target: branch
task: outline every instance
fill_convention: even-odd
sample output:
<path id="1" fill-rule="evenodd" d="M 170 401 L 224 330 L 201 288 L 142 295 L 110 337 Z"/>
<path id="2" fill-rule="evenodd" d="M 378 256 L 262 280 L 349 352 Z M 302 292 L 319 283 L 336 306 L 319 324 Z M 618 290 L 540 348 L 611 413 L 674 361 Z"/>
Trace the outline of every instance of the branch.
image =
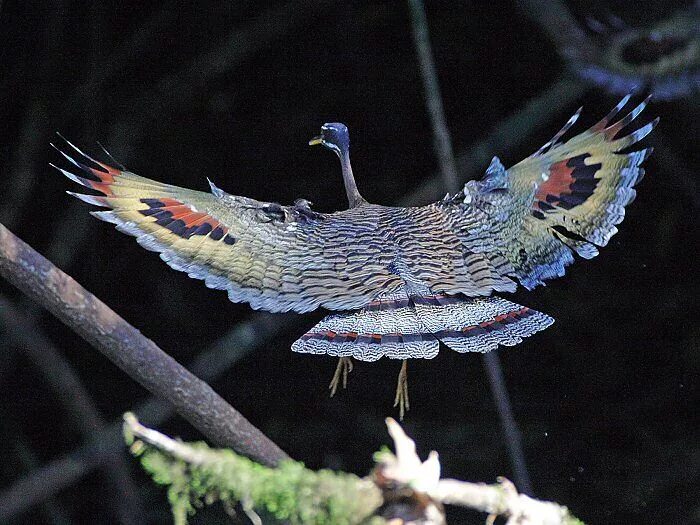
<path id="1" fill-rule="evenodd" d="M 568 79 L 563 79 L 550 86 L 539 95 L 526 103 L 511 116 L 495 124 L 490 132 L 482 139 L 468 146 L 457 155 L 456 162 L 461 181 L 467 181 L 483 173 L 492 157 L 505 151 L 512 151 L 524 145 L 535 130 L 548 125 L 561 113 L 563 108 L 580 98 L 589 88 L 584 82 Z M 444 189 L 440 183 L 440 176 L 436 175 L 429 178 L 413 192 L 401 200 L 399 205 L 403 206 L 423 204 L 440 199 L 444 194 Z"/>
<path id="2" fill-rule="evenodd" d="M 218 500 L 231 507 L 239 503 L 251 510 L 255 509 L 267 512 L 278 520 L 298 524 L 365 524 L 382 502 L 381 494 L 370 480 L 364 480 L 353 475 L 322 470 L 317 472 L 304 468 L 303 464 L 289 460 L 283 461 L 274 469 L 261 466 L 228 450 L 214 450 L 202 443 L 190 444 L 182 443 L 141 425 L 131 413 L 124 416 L 124 433 L 133 453 L 141 458 L 142 464 L 158 483 L 168 485 L 168 495 L 176 524 L 185 524 L 187 518 L 202 502 L 211 503 Z"/>
<path id="3" fill-rule="evenodd" d="M 499 484 L 472 483 L 451 479 L 441 479 L 435 488 L 429 493 L 432 498 L 447 504 L 469 508 L 490 514 L 488 523 L 493 523 L 497 516 L 507 517 L 507 525 L 583 525 L 583 523 L 571 514 L 567 508 L 552 502 L 538 500 L 517 492 L 515 485 L 505 478 L 499 478 Z"/>
<path id="4" fill-rule="evenodd" d="M 432 52 L 428 26 L 424 6 L 422 0 L 408 0 L 411 13 L 413 38 L 420 66 L 426 102 L 432 126 L 434 148 L 440 167 L 444 189 L 455 194 L 459 189 L 459 180 L 449 131 L 447 127 L 443 103 Z"/>
<path id="5" fill-rule="evenodd" d="M 10 339 L 20 346 L 27 357 L 38 369 L 63 404 L 68 414 L 75 420 L 76 426 L 86 440 L 97 438 L 100 430 L 106 428 L 106 423 L 80 379 L 64 356 L 52 345 L 41 329 L 36 326 L 36 316 L 22 312 L 5 299 L 0 296 L 0 321 Z M 127 463 L 122 455 L 115 450 L 105 458 L 107 466 L 106 475 L 112 486 L 110 491 L 114 494 L 113 500 L 120 522 L 126 524 L 138 522 L 137 516 L 142 516 L 142 506 L 137 489 L 130 479 Z"/>
<path id="6" fill-rule="evenodd" d="M 581 521 L 570 514 L 567 508 L 551 502 L 540 501 L 518 493 L 513 484 L 504 478 L 500 478 L 500 483 L 491 485 L 467 482 L 450 479 L 440 479 L 440 466 L 437 452 L 431 451 L 426 462 L 422 462 L 416 452 L 416 445 L 404 432 L 398 423 L 391 418 L 387 418 L 386 422 L 390 434 L 394 441 L 396 454 L 386 451 L 375 454 L 375 459 L 379 462 L 374 478 L 382 481 L 387 478 L 395 485 L 410 487 L 416 492 L 416 498 L 419 502 L 421 494 L 429 496 L 435 502 L 465 507 L 488 513 L 489 517 L 486 523 L 494 523 L 496 517 L 501 516 L 508 519 L 507 525 L 584 525 Z"/>
<path id="7" fill-rule="evenodd" d="M 288 456 L 227 403 L 206 384 L 188 371 L 99 300 L 0 224 L 0 274 L 30 297 L 42 305 L 148 390 L 173 404 L 176 410 L 214 443 L 229 447 L 266 465 L 274 465 Z"/>
<path id="8" fill-rule="evenodd" d="M 504 479 L 492 485 L 440 478 L 440 465 L 437 452 L 432 451 L 424 463 L 417 454 L 415 444 L 392 418 L 385 420 L 397 453 L 384 450 L 375 454 L 376 467 L 371 476 L 363 478 L 339 472 L 322 471 L 314 472 L 293 461 L 284 461 L 275 469 L 262 467 L 227 450 L 214 450 L 201 443 L 191 444 L 180 442 L 141 425 L 132 414 L 125 414 L 124 419 L 124 433 L 133 453 L 141 458 L 141 462 L 157 483 L 167 485 L 176 524 L 183 524 L 199 505 L 219 500 L 229 505 L 241 503 L 251 511 L 255 509 L 268 512 L 278 519 L 293 523 L 335 524 L 384 523 L 398 522 L 408 525 L 445 525 L 443 504 L 466 507 L 489 514 L 489 524 L 499 516 L 506 518 L 508 525 L 584 525 L 565 508 L 555 503 L 537 500 L 518 493 L 513 484 Z"/>
<path id="9" fill-rule="evenodd" d="M 577 48 L 584 48 L 595 45 L 580 26 L 565 3 L 561 0 L 517 0 L 517 4 L 521 11 L 535 23 L 558 49 L 565 59 Z"/>
<path id="10" fill-rule="evenodd" d="M 11 456 L 16 457 L 23 470 L 32 470 L 38 467 L 40 463 L 39 459 L 21 430 L 15 425 L 13 420 L 8 417 L 8 414 L 0 409 L 0 419 L 3 423 L 0 426 L 0 439 L 12 448 L 12 454 L 5 454 L 8 456 L 5 460 L 7 466 L 11 469 L 17 467 L 11 463 Z M 43 515 L 44 522 L 51 525 L 68 525 L 70 522 L 62 505 L 58 502 L 51 498 L 47 498 L 41 505 L 41 511 Z M 0 518 L 0 522 L 9 522 L 7 521 Z"/>

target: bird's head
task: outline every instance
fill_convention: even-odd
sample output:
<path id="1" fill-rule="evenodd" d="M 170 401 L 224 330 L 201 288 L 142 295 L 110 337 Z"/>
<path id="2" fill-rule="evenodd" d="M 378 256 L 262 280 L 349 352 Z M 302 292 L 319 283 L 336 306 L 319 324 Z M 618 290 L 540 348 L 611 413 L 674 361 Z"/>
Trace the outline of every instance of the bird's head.
<path id="1" fill-rule="evenodd" d="M 348 152 L 349 150 L 349 134 L 348 129 L 343 123 L 326 123 L 321 128 L 321 134 L 309 141 L 309 145 L 316 145 L 320 144 L 336 152 L 339 156 Z"/>

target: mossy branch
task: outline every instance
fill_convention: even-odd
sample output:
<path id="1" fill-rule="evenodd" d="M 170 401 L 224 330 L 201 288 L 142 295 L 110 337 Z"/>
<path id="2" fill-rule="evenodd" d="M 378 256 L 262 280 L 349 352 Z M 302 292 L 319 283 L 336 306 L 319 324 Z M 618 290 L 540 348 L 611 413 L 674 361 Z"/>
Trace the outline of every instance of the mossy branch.
<path id="1" fill-rule="evenodd" d="M 313 471 L 305 468 L 303 464 L 290 460 L 281 461 L 277 468 L 265 467 L 226 449 L 212 449 L 203 443 L 186 444 L 171 439 L 139 424 L 133 415 L 125 414 L 125 437 L 135 455 L 140 457 L 143 466 L 158 484 L 168 486 L 168 494 L 176 525 L 185 524 L 188 515 L 193 514 L 198 506 L 220 501 L 229 507 L 239 503 L 248 508 L 266 512 L 278 520 L 296 524 L 324 525 L 328 524 L 347 525 L 370 523 L 377 525 L 385 521 L 371 517 L 382 502 L 381 492 L 372 481 L 349 474 L 333 472 L 328 470 Z"/>
<path id="2" fill-rule="evenodd" d="M 489 514 L 489 524 L 498 516 L 506 517 L 508 525 L 584 525 L 565 508 L 553 502 L 540 501 L 518 493 L 512 483 L 504 479 L 495 484 L 472 483 L 440 478 L 440 463 L 436 452 L 431 452 L 427 460 L 422 462 L 417 455 L 414 443 L 393 419 L 387 419 L 387 425 L 397 453 L 385 449 L 375 454 L 376 467 L 371 476 L 363 479 L 351 474 L 326 470 L 314 471 L 305 468 L 302 463 L 286 460 L 274 468 L 262 466 L 229 450 L 212 449 L 203 443 L 182 443 L 141 425 L 132 414 L 125 414 L 124 432 L 127 443 L 157 484 L 166 485 L 176 525 L 184 525 L 198 507 L 220 501 L 228 509 L 238 504 L 260 524 L 255 511 L 265 512 L 276 520 L 293 524 L 338 525 L 399 523 L 403 524 L 442 525 L 446 524 L 443 503 L 471 508 Z"/>

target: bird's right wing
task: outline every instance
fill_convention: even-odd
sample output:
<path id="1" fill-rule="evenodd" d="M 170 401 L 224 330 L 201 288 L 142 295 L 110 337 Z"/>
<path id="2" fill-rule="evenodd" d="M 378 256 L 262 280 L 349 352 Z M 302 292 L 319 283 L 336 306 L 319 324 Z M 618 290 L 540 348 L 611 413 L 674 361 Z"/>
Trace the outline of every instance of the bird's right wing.
<path id="1" fill-rule="evenodd" d="M 400 278 L 386 271 L 394 257 L 384 250 L 371 217 L 361 221 L 341 212 L 326 215 L 314 212 L 306 205 L 282 206 L 228 194 L 212 185 L 212 193 L 199 192 L 147 179 L 125 170 L 117 169 L 92 159 L 73 146 L 80 160 L 61 152 L 73 165 L 89 174 L 88 178 L 57 168 L 72 180 L 103 195 L 71 194 L 90 204 L 112 208 L 108 211 L 91 212 L 98 218 L 115 224 L 120 231 L 134 236 L 144 248 L 161 253 L 160 257 L 174 269 L 185 272 L 191 277 L 204 280 L 207 287 L 226 290 L 232 302 L 248 302 L 253 308 L 275 312 L 288 311 L 306 312 L 321 307 L 333 310 L 358 309 L 371 302 L 379 294 L 401 286 Z M 97 169 L 87 165 L 88 161 L 96 164 Z"/>
<path id="2" fill-rule="evenodd" d="M 625 208 L 635 197 L 634 187 L 642 178 L 644 171 L 641 165 L 651 152 L 651 147 L 632 152 L 627 150 L 651 132 L 658 122 L 658 118 L 626 135 L 622 132 L 646 107 L 648 98 L 619 120 L 614 119 L 630 99 L 628 95 L 604 118 L 589 129 L 565 141 L 560 140 L 578 118 L 580 109 L 554 137 L 534 154 L 506 170 L 497 158 L 493 160 L 482 181 L 469 181 L 462 191 L 435 204 L 432 208 L 440 210 L 448 222 L 450 232 L 461 242 L 465 260 L 475 260 L 462 271 L 452 271 L 455 276 L 479 277 L 475 291 L 463 285 L 443 289 L 448 293 L 460 292 L 472 296 L 515 287 L 510 278 L 516 277 L 526 288 L 531 289 L 547 280 L 564 275 L 566 267 L 574 262 L 573 252 L 584 258 L 593 258 L 617 231 L 616 227 L 624 218 Z M 451 238 L 443 233 L 442 240 Z"/>
<path id="3" fill-rule="evenodd" d="M 657 118 L 625 136 L 623 131 L 646 107 L 648 98 L 619 120 L 614 120 L 630 99 L 629 94 L 605 117 L 592 127 L 566 141 L 560 140 L 577 119 L 578 113 L 546 144 L 534 154 L 507 170 L 508 192 L 526 197 L 525 206 L 512 216 L 513 222 L 520 218 L 519 227 L 508 230 L 508 255 L 522 284 L 531 289 L 546 280 L 564 275 L 565 267 L 574 261 L 572 251 L 584 258 L 592 258 L 598 254 L 598 247 L 603 247 L 617 231 L 616 225 L 624 219 L 626 206 L 634 200 L 636 193 L 634 187 L 645 173 L 641 165 L 652 151 L 651 147 L 631 152 L 627 149 L 648 135 L 659 122 Z"/>

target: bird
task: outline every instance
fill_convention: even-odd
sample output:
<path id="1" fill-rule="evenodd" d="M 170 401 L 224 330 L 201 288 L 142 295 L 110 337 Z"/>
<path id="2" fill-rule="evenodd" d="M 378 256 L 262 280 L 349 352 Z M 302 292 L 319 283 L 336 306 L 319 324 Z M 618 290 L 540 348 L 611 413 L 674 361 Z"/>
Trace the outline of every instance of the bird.
<path id="1" fill-rule="evenodd" d="M 351 168 L 349 130 L 343 123 L 326 123 L 309 145 L 321 145 L 338 155 L 349 207 L 330 213 L 318 212 L 304 198 L 287 205 L 228 194 L 209 180 L 210 192 L 186 189 L 136 175 L 109 156 L 111 163 L 96 160 L 62 137 L 70 153 L 54 146 L 71 166 L 68 170 L 51 164 L 72 181 L 98 193 L 67 193 L 91 205 L 108 208 L 90 213 L 130 235 L 145 249 L 157 252 L 169 266 L 205 283 L 207 287 L 226 291 L 231 302 L 246 302 L 255 310 L 303 313 L 325 308 L 330 313 L 293 343 L 292 351 L 338 357 L 338 363 L 329 388 L 333 396 L 340 385 L 345 386 L 355 360 L 372 362 L 384 357 L 402 361 L 394 401 L 402 419 L 408 406 L 407 360 L 436 357 L 441 343 L 456 352 L 488 352 L 500 346 L 512 346 L 553 324 L 553 317 L 502 297 L 520 286 L 530 290 L 564 274 L 576 255 L 586 260 L 596 256 L 614 235 L 636 193 L 634 187 L 645 174 L 641 165 L 653 149 L 628 150 L 656 127 L 658 118 L 625 135 L 622 131 L 644 110 L 649 98 L 618 119 L 631 98 L 628 94 L 599 122 L 568 140 L 562 139 L 578 119 L 581 107 L 541 149 L 508 169 L 495 156 L 480 180 L 467 181 L 459 192 L 423 206 L 393 207 L 371 203 L 360 194 Z"/>

